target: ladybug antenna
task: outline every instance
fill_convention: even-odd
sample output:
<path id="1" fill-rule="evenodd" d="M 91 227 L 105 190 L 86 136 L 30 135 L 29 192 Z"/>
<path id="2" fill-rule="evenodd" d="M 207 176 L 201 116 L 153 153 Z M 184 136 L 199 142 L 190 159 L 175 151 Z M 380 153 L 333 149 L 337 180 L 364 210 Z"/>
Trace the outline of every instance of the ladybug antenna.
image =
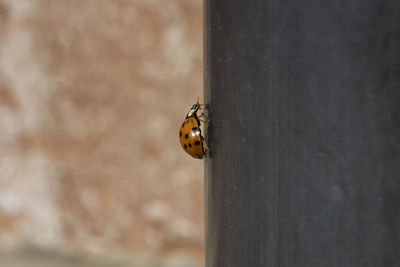
<path id="1" fill-rule="evenodd" d="M 201 108 L 204 104 L 200 104 L 199 100 L 199 96 L 197 100 L 197 105 L 199 108 L 200 110 Z"/>

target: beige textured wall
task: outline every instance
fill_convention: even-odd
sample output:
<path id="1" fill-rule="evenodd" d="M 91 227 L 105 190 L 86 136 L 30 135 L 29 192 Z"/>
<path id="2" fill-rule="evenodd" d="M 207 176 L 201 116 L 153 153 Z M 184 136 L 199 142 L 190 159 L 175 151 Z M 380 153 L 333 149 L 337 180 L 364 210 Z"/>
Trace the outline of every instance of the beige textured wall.
<path id="1" fill-rule="evenodd" d="M 202 4 L 200 0 L 19 0 L 0 0 L 0 248 L 4 250 L 17 249 L 28 244 L 44 249 L 64 251 L 83 251 L 98 253 L 113 251 L 142 252 L 159 254 L 182 251 L 196 255 L 201 259 L 203 242 L 203 162 L 191 158 L 181 149 L 178 139 L 179 126 L 189 108 L 202 92 Z"/>

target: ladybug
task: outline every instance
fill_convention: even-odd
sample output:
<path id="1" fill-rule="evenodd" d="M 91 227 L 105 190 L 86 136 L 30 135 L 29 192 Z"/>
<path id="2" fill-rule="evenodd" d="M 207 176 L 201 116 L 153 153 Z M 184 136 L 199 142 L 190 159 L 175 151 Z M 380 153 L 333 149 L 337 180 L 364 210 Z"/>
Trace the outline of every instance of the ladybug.
<path id="1" fill-rule="evenodd" d="M 204 141 L 204 138 L 201 134 L 201 130 L 200 128 L 201 122 L 207 123 L 207 118 L 206 120 L 202 120 L 199 118 L 204 117 L 204 113 L 197 117 L 197 111 L 201 109 L 202 104 L 199 103 L 199 100 L 197 100 L 197 103 L 192 106 L 180 128 L 179 135 L 179 139 L 183 149 L 190 155 L 194 158 L 202 159 L 207 151 L 209 151 L 208 147 Z"/>

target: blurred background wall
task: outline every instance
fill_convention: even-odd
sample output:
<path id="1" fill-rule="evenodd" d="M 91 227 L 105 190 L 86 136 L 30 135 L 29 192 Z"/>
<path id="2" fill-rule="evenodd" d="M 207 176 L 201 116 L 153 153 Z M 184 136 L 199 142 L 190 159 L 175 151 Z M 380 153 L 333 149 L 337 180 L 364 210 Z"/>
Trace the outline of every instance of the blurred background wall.
<path id="1" fill-rule="evenodd" d="M 0 0 L 0 252 L 0 266 L 11 266 L 3 262 L 6 257 L 11 261 L 13 256 L 38 254 L 43 255 L 107 255 L 124 255 L 159 260 L 160 266 L 169 260 L 168 266 L 198 266 L 203 260 L 203 162 L 190 157 L 181 149 L 178 139 L 178 129 L 190 107 L 202 93 L 202 4 L 200 0 L 17 0 Z M 179 257 L 184 258 L 186 263 L 172 263 Z"/>

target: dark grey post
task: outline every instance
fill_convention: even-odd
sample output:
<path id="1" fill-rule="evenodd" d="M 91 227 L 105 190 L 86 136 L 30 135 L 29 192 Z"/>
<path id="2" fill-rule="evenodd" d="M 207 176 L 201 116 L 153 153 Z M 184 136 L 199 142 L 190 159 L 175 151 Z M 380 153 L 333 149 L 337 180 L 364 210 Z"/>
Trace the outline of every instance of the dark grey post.
<path id="1" fill-rule="evenodd" d="M 207 130 L 211 155 L 205 161 L 206 184 L 206 267 L 332 267 L 363 267 L 400 266 L 400 0 L 301 1 L 297 0 L 205 0 L 205 99 L 211 120 Z"/>

